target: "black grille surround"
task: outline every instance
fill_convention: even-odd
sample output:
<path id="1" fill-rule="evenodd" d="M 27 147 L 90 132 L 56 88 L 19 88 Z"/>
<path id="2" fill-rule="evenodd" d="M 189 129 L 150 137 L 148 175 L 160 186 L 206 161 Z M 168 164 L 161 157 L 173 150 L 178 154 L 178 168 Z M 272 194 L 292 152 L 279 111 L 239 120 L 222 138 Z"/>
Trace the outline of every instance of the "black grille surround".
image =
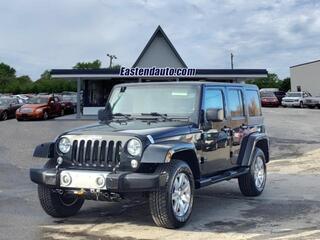
<path id="1" fill-rule="evenodd" d="M 71 147 L 70 151 L 66 154 L 60 155 L 72 166 L 76 168 L 97 169 L 111 170 L 116 167 L 119 167 L 121 159 L 126 158 L 133 158 L 124 150 L 128 140 L 135 137 L 113 136 L 105 136 L 101 137 L 93 136 L 85 136 L 81 135 L 71 136 L 62 136 L 67 137 L 71 142 Z M 126 165 L 124 162 L 122 164 Z"/>

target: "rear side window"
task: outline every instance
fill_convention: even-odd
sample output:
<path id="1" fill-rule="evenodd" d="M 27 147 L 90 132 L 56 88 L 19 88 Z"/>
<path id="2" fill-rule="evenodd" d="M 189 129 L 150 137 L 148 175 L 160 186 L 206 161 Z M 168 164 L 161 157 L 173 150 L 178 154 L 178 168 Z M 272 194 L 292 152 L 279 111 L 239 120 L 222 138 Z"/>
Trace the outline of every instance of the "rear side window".
<path id="1" fill-rule="evenodd" d="M 243 100 L 241 90 L 237 89 L 229 89 L 228 92 L 229 108 L 231 115 L 231 117 L 235 117 L 244 116 Z"/>
<path id="2" fill-rule="evenodd" d="M 261 112 L 260 101 L 258 91 L 254 90 L 246 90 L 246 95 L 248 106 L 249 117 L 250 116 L 261 116 Z"/>

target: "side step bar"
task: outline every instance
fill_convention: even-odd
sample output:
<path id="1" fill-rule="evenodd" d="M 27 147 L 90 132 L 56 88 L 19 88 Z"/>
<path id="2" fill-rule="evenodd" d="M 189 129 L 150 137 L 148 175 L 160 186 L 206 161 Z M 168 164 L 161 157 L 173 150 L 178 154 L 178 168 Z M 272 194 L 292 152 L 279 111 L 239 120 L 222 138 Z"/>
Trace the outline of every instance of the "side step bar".
<path id="1" fill-rule="evenodd" d="M 243 167 L 236 169 L 227 171 L 220 174 L 205 178 L 201 178 L 201 179 L 196 181 L 196 188 L 200 188 L 203 187 L 216 183 L 226 180 L 230 180 L 230 179 L 238 177 L 245 174 L 249 172 L 249 168 L 247 167 Z"/>

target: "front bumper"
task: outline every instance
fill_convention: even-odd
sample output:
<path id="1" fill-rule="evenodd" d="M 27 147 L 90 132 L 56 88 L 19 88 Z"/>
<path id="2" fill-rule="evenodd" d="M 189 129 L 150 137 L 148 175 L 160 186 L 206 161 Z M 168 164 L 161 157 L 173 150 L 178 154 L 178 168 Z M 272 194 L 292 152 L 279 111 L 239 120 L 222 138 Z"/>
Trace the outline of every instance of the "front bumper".
<path id="1" fill-rule="evenodd" d="M 115 173 L 109 173 L 106 178 L 106 190 L 113 192 L 117 192 L 121 193 L 128 192 L 140 192 L 153 191 L 165 186 L 168 178 L 166 173 L 143 173 L 121 172 L 117 172 Z M 30 179 L 34 182 L 38 184 L 48 185 L 52 187 L 60 188 L 60 176 L 61 170 L 55 169 L 30 169 Z"/>
<path id="2" fill-rule="evenodd" d="M 296 107 L 300 106 L 300 102 L 286 102 L 282 101 L 282 106 L 295 107 Z"/>
<path id="3" fill-rule="evenodd" d="M 278 107 L 280 105 L 279 102 L 267 102 L 263 101 L 262 104 L 263 107 L 268 107 L 269 106 L 274 107 L 272 106 Z"/>
<path id="4" fill-rule="evenodd" d="M 43 114 L 41 113 L 16 113 L 16 118 L 20 120 L 36 120 L 41 119 L 43 118 Z"/>

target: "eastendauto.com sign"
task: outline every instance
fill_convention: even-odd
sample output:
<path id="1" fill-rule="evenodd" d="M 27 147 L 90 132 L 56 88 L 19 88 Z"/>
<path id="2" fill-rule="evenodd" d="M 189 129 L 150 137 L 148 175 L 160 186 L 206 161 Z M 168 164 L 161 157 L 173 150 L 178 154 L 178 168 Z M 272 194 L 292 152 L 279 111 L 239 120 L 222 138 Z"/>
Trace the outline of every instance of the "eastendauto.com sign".
<path id="1" fill-rule="evenodd" d="M 141 68 L 139 67 L 131 68 L 121 67 L 119 75 L 122 76 L 131 76 L 135 77 L 150 76 L 152 77 L 157 76 L 173 77 L 194 76 L 196 73 L 196 69 L 182 68 L 172 68 L 168 67 L 160 68 L 155 67 L 147 68 Z"/>

